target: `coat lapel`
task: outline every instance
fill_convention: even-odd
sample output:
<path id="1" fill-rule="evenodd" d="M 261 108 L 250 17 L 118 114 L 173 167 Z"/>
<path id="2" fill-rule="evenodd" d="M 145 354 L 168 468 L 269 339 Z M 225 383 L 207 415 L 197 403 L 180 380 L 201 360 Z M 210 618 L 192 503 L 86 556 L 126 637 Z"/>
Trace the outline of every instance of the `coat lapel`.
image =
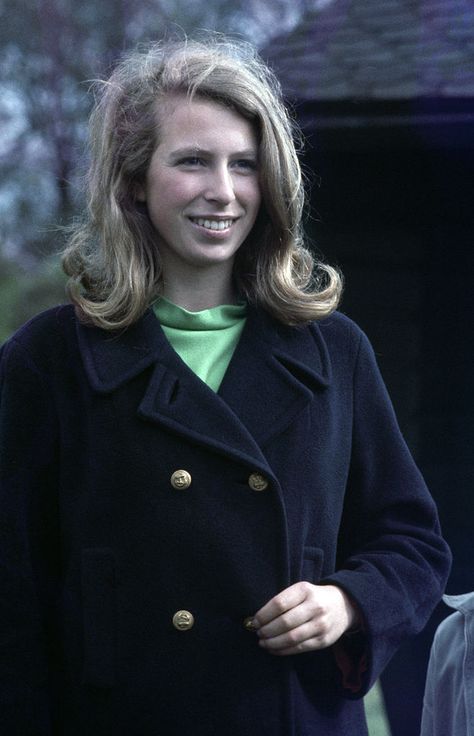
<path id="1" fill-rule="evenodd" d="M 165 427 L 169 430 L 198 444 L 210 447 L 217 452 L 235 457 L 256 469 L 269 474 L 270 470 L 262 453 L 255 440 L 224 400 L 199 379 L 180 358 L 168 342 L 153 312 L 149 309 L 142 318 L 130 328 L 120 333 L 110 333 L 95 327 L 78 324 L 77 329 L 79 345 L 87 377 L 94 391 L 104 394 L 112 393 L 149 368 L 153 369 L 144 393 L 137 401 L 137 413 L 144 419 Z"/>
<path id="2" fill-rule="evenodd" d="M 261 449 L 268 440 L 285 429 L 313 397 L 314 393 L 325 389 L 330 380 L 330 365 L 323 341 L 319 339 L 319 332 L 306 328 L 288 328 L 280 325 L 260 310 L 249 308 L 247 323 L 218 394 L 205 385 L 183 362 L 169 344 L 153 312 L 149 309 L 135 325 L 120 334 L 111 334 L 97 328 L 78 324 L 78 339 L 85 369 L 92 388 L 99 393 L 111 393 L 153 365 L 153 372 L 137 408 L 139 415 L 199 444 L 208 446 L 220 453 L 232 456 L 269 475 L 271 471 Z"/>
<path id="3" fill-rule="evenodd" d="M 326 346 L 320 335 L 319 329 L 313 325 L 295 328 L 282 325 L 261 310 L 250 308 L 246 327 L 218 392 L 247 428 L 261 448 L 273 437 L 284 431 L 314 397 L 329 386 L 331 379 L 331 368 Z"/>

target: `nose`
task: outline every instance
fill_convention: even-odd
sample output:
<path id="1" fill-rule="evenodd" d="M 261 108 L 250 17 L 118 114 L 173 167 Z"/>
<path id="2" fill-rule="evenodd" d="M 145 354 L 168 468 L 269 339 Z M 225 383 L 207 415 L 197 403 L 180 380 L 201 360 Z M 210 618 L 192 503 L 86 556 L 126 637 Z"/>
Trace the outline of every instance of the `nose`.
<path id="1" fill-rule="evenodd" d="M 218 202 L 221 204 L 227 204 L 235 199 L 234 184 L 231 173 L 228 169 L 226 165 L 221 165 L 209 170 L 209 174 L 205 194 L 205 200 Z"/>

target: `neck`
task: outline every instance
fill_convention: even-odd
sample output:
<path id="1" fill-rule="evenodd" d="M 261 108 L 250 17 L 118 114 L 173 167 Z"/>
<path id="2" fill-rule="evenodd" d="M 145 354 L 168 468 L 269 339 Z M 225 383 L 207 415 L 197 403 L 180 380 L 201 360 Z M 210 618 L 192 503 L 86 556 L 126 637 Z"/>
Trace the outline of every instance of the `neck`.
<path id="1" fill-rule="evenodd" d="M 199 311 L 224 304 L 235 304 L 237 300 L 231 273 L 227 274 L 225 279 L 222 273 L 210 273 L 207 269 L 205 273 L 199 274 L 193 273 L 187 278 L 182 276 L 178 279 L 167 278 L 164 273 L 163 282 L 163 296 L 173 303 L 189 311 Z"/>

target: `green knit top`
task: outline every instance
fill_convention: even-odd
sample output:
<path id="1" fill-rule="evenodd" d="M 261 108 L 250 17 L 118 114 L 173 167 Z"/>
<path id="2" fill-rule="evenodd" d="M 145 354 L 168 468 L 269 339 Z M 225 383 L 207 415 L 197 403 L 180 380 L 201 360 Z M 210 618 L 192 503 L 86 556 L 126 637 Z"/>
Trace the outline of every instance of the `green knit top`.
<path id="1" fill-rule="evenodd" d="M 156 315 L 167 338 L 174 349 L 193 372 L 212 389 L 217 392 L 238 342 L 245 324 L 246 304 L 222 305 L 196 312 L 192 312 L 174 304 L 162 297 L 153 306 Z"/>

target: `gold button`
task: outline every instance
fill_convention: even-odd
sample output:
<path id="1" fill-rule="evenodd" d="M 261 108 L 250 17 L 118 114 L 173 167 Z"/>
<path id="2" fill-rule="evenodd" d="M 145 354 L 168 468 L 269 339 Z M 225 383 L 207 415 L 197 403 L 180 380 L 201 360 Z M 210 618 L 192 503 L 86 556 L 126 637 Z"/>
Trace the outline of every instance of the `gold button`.
<path id="1" fill-rule="evenodd" d="M 254 631 L 257 629 L 256 628 L 253 621 L 253 617 L 249 616 L 244 619 L 243 624 L 244 628 L 249 631 Z"/>
<path id="2" fill-rule="evenodd" d="M 190 473 L 188 471 L 181 469 L 174 471 L 171 477 L 171 483 L 172 487 L 179 490 L 183 490 L 189 488 L 191 484 L 192 480 Z"/>
<path id="3" fill-rule="evenodd" d="M 172 621 L 175 628 L 180 631 L 184 631 L 188 630 L 192 628 L 194 624 L 194 619 L 193 614 L 186 610 L 178 610 L 174 615 Z"/>
<path id="4" fill-rule="evenodd" d="M 253 473 L 249 476 L 248 483 L 251 489 L 255 491 L 262 491 L 268 488 L 268 482 L 266 478 L 262 475 L 258 473 Z"/>

